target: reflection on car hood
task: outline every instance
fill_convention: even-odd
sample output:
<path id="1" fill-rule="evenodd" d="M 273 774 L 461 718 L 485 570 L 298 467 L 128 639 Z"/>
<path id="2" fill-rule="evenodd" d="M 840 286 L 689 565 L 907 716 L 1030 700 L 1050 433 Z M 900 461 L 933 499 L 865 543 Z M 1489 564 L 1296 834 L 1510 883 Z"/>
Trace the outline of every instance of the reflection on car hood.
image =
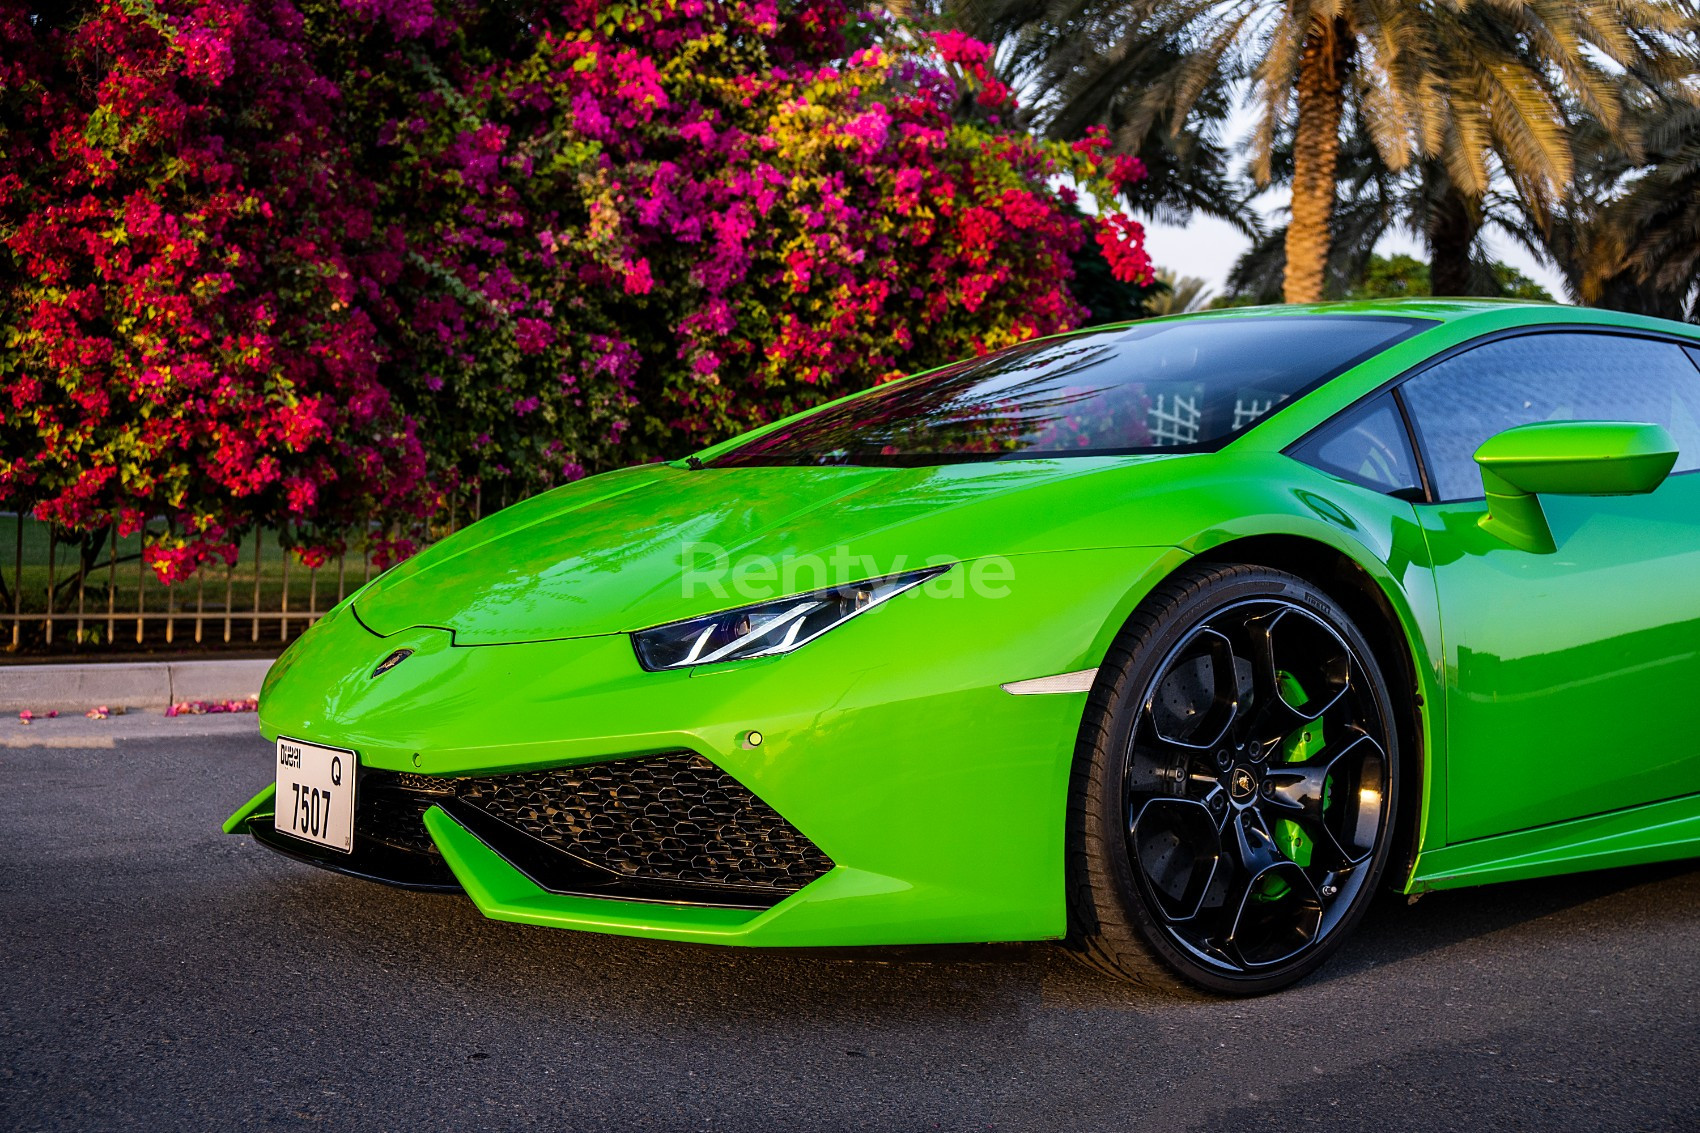
<path id="1" fill-rule="evenodd" d="M 624 632 L 817 586 L 889 573 L 937 561 L 1063 548 L 1045 537 L 1091 516 L 1095 485 L 1121 496 L 1126 477 L 1140 465 L 1199 457 L 1126 457 L 978 463 L 917 468 L 807 467 L 688 470 L 651 464 L 591 478 L 526 500 L 443 540 L 382 576 L 360 594 L 354 607 L 363 624 L 385 636 L 419 624 L 451 629 L 458 644 L 489 644 Z M 763 555 L 783 569 L 789 561 L 794 586 L 750 594 L 733 588 L 728 570 L 760 568 Z M 697 573 L 687 578 L 687 557 Z"/>

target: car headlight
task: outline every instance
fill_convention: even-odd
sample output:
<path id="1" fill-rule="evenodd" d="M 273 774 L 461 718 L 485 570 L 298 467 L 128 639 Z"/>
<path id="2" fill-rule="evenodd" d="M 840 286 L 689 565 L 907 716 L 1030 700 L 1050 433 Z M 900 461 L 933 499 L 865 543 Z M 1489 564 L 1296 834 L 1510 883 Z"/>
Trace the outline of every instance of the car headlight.
<path id="1" fill-rule="evenodd" d="M 792 652 L 837 626 L 949 569 L 949 564 L 801 594 L 642 630 L 631 634 L 641 666 L 653 671 L 748 659 Z"/>

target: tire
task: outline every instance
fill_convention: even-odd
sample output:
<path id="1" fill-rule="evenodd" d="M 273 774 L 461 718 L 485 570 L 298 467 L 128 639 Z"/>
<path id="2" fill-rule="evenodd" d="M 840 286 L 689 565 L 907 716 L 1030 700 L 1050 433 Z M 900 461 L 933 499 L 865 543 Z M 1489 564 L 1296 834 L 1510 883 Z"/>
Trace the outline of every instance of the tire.
<path id="1" fill-rule="evenodd" d="M 1369 644 L 1345 612 L 1323 592 L 1295 575 L 1249 564 L 1187 567 L 1154 590 L 1129 619 L 1111 646 L 1090 693 L 1074 762 L 1068 821 L 1069 941 L 1083 960 L 1103 972 L 1156 989 L 1252 996 L 1277 990 L 1306 977 L 1327 959 L 1362 917 L 1387 866 L 1398 807 L 1400 755 L 1391 694 Z"/>

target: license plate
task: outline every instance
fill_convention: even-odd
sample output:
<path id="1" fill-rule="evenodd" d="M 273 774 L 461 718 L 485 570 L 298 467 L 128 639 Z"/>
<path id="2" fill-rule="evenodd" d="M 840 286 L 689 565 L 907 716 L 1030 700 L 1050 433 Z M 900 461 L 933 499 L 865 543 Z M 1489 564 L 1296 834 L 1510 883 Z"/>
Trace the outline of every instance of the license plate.
<path id="1" fill-rule="evenodd" d="M 344 853 L 352 853 L 355 784 L 357 776 L 357 754 L 351 751 L 280 737 L 276 744 L 277 770 L 276 774 L 275 827 L 278 832 Z"/>

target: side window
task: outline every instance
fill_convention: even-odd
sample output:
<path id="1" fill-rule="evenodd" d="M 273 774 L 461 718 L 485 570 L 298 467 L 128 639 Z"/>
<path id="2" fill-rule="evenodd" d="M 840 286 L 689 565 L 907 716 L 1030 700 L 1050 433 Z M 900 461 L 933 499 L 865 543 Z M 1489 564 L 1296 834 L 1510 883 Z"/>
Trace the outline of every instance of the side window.
<path id="1" fill-rule="evenodd" d="M 1605 420 L 1651 422 L 1669 429 L 1681 452 L 1674 471 L 1700 469 L 1700 372 L 1681 346 L 1648 339 L 1580 332 L 1537 333 L 1491 342 L 1452 357 L 1405 382 L 1401 389 L 1426 456 L 1431 485 L 1438 501 L 1481 499 L 1482 485 L 1472 454 L 1490 436 L 1516 425 L 1548 420 Z"/>
<path id="2" fill-rule="evenodd" d="M 1317 430 L 1289 452 L 1291 456 L 1315 468 L 1377 491 L 1414 498 L 1420 496 L 1421 484 L 1405 423 L 1391 393 L 1384 393 L 1345 412 Z"/>

